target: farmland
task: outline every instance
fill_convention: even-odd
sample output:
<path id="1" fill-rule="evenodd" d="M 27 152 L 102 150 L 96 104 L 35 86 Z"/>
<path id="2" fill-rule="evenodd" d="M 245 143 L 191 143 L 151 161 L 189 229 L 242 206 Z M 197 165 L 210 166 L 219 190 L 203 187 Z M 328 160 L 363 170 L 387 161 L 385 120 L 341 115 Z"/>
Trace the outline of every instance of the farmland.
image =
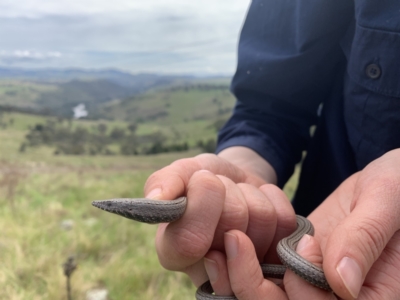
<path id="1" fill-rule="evenodd" d="M 218 123 L 228 118 L 234 105 L 234 98 L 218 83 L 214 88 L 207 85 L 200 85 L 154 89 L 140 95 L 100 105 L 96 110 L 98 118 L 68 121 L 51 116 L 34 115 L 17 112 L 5 112 L 1 114 L 0 123 L 5 124 L 0 130 L 0 247 L 0 299 L 67 299 L 62 265 L 70 256 L 74 257 L 78 267 L 71 277 L 72 299 L 86 299 L 86 292 L 95 289 L 107 289 L 110 299 L 192 299 L 195 288 L 184 274 L 166 271 L 159 265 L 154 246 L 154 238 L 156 227 L 137 223 L 97 210 L 90 205 L 92 200 L 116 197 L 139 197 L 143 195 L 143 186 L 149 174 L 177 159 L 196 155 L 203 151 L 196 145 L 199 139 L 205 140 L 215 138 Z M 58 126 L 70 126 L 71 130 L 80 127 L 94 133 L 100 124 L 104 124 L 108 133 L 114 128 L 124 128 L 133 123 L 137 126 L 135 134 L 139 136 L 160 132 L 166 137 L 165 145 L 174 142 L 187 142 L 189 146 L 187 151 L 163 153 L 155 155 L 121 155 L 116 145 L 110 144 L 113 154 L 56 155 L 54 146 L 46 144 L 28 147 L 22 152 L 21 147 L 29 130 L 38 124 L 45 124 L 50 120 L 62 124 Z M 22 87 L 41 91 L 53 87 L 32 84 Z M 287 194 L 292 195 L 296 180 L 296 175 L 286 187 Z M 14 86 L 14 96 L 19 93 Z M 8 94 L 0 89 L 0 93 Z"/>

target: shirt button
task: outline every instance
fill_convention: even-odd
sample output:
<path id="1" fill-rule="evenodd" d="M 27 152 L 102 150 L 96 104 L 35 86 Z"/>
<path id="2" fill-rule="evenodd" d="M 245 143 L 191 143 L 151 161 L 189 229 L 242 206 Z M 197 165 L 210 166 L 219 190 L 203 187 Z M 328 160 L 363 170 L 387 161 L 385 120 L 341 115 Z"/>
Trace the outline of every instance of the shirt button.
<path id="1" fill-rule="evenodd" d="M 381 69 L 380 69 L 379 65 L 375 64 L 369 64 L 366 68 L 365 72 L 366 72 L 367 77 L 368 77 L 372 79 L 376 79 L 380 77 L 381 73 Z"/>

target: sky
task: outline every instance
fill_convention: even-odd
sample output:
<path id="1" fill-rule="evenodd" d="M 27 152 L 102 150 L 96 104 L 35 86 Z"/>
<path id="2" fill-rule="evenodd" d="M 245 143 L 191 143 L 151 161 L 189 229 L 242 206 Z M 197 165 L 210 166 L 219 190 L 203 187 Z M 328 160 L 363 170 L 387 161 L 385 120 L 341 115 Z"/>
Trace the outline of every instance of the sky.
<path id="1" fill-rule="evenodd" d="M 180 0 L 20 0 L 0 0 L 0 67 L 35 68 L 76 68 L 95 69 L 112 68 L 137 73 L 148 72 L 166 74 L 222 75 L 232 75 L 236 66 L 238 36 L 251 0 L 204 0 L 200 1 Z"/>

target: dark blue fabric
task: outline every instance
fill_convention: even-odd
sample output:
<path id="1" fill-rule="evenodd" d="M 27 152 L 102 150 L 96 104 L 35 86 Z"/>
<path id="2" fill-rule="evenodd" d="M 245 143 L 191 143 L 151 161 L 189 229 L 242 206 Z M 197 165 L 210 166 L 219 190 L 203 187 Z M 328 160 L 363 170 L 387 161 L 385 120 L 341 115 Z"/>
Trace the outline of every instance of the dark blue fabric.
<path id="1" fill-rule="evenodd" d="M 238 100 L 232 117 L 219 133 L 217 152 L 232 146 L 246 146 L 257 152 L 273 166 L 278 176 L 278 184 L 281 188 L 293 173 L 294 165 L 300 161 L 304 150 L 308 152 L 303 164 L 299 187 L 293 203 L 297 213 L 307 215 L 320 203 L 346 178 L 389 150 L 400 147 L 400 0 L 371 1 L 367 0 L 254 0 L 251 4 L 239 41 L 238 66 L 230 88 Z M 312 137 L 309 128 L 314 125 L 318 126 Z M 322 107 L 322 114 L 316 113 Z"/>

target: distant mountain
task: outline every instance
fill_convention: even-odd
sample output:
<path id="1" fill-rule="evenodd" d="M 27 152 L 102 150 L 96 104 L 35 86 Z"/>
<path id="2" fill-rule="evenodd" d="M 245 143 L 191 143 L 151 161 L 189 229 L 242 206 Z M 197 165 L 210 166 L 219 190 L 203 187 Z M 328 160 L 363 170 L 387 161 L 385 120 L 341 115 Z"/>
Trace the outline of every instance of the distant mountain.
<path id="1" fill-rule="evenodd" d="M 29 80 L 39 82 L 46 82 L 51 83 L 64 82 L 74 80 L 93 80 L 104 79 L 129 88 L 136 92 L 140 91 L 144 91 L 157 86 L 170 84 L 178 80 L 192 80 L 196 77 L 188 76 L 160 75 L 154 74 L 133 74 L 126 72 L 111 69 L 99 70 L 73 69 L 31 69 L 9 68 L 0 68 L 0 79 L 10 79 Z"/>
<path id="2" fill-rule="evenodd" d="M 97 80 L 73 80 L 63 83 L 58 84 L 56 89 L 41 93 L 35 101 L 38 106 L 49 111 L 54 115 L 71 116 L 73 107 L 83 103 L 89 111 L 92 112 L 96 111 L 98 105 L 117 99 L 122 99 L 137 93 L 132 88 L 119 85 L 111 81 L 103 79 Z M 88 116 L 91 117 L 92 113 Z"/>
<path id="3" fill-rule="evenodd" d="M 79 104 L 84 104 L 89 112 L 89 118 L 95 118 L 103 116 L 107 110 L 104 105 L 115 100 L 121 100 L 142 94 L 152 89 L 162 88 L 170 86 L 188 86 L 199 82 L 217 84 L 228 82 L 226 78 L 210 78 L 200 79 L 189 76 L 182 76 L 147 74 L 132 74 L 116 70 L 50 69 L 42 69 L 38 70 L 28 69 L 0 68 L 0 108 L 15 110 L 27 109 L 31 111 L 68 117 L 72 116 L 72 108 Z"/>

